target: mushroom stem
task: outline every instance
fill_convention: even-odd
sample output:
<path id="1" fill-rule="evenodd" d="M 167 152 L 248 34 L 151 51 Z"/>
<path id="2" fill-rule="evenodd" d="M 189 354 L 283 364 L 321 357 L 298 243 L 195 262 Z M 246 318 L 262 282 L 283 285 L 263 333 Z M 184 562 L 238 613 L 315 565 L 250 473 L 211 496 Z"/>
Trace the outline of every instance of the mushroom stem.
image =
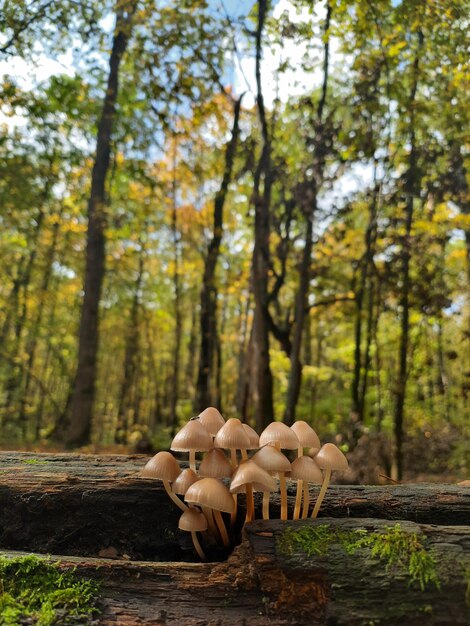
<path id="1" fill-rule="evenodd" d="M 202 510 L 207 520 L 208 524 L 208 528 L 210 532 L 216 540 L 219 540 L 219 534 L 214 520 L 213 513 L 212 509 L 210 507 L 202 506 Z"/>
<path id="2" fill-rule="evenodd" d="M 248 460 L 247 450 L 245 449 L 240 449 L 241 455 L 242 460 L 244 461 Z"/>
<path id="3" fill-rule="evenodd" d="M 309 487 L 307 482 L 303 480 L 303 506 L 301 519 L 307 519 L 310 501 Z"/>
<path id="4" fill-rule="evenodd" d="M 296 497 L 294 511 L 293 516 L 293 520 L 299 519 L 300 515 L 300 510 L 302 501 L 303 483 L 302 479 L 298 479 L 297 482 Z M 298 447 L 297 458 L 303 457 L 303 446 L 299 445 Z"/>
<path id="5" fill-rule="evenodd" d="M 173 502 L 184 512 L 188 510 L 188 508 L 178 497 L 171 489 L 169 482 L 169 481 L 164 479 L 163 482 L 162 480 L 166 492 Z"/>
<path id="6" fill-rule="evenodd" d="M 297 483 L 297 487 L 295 504 L 293 516 L 293 520 L 295 520 L 299 519 L 302 500 L 303 490 L 303 485 L 304 481 L 298 478 Z"/>
<path id="7" fill-rule="evenodd" d="M 245 522 L 253 521 L 255 515 L 254 508 L 254 504 L 253 489 L 251 484 L 247 483 L 245 486 L 246 492 L 246 515 Z"/>
<path id="8" fill-rule="evenodd" d="M 279 475 L 280 484 L 281 504 L 281 513 L 280 520 L 287 520 L 287 516 L 288 512 L 287 507 L 287 488 L 285 474 L 284 472 L 280 472 Z"/>
<path id="9" fill-rule="evenodd" d="M 191 449 L 189 452 L 189 467 L 194 471 L 196 471 L 196 465 L 195 450 Z"/>
<path id="10" fill-rule="evenodd" d="M 216 524 L 222 538 L 223 543 L 225 547 L 230 547 L 230 541 L 228 535 L 227 530 L 223 521 L 221 513 L 217 510 L 213 510 L 213 513 Z"/>
<path id="11" fill-rule="evenodd" d="M 235 469 L 237 466 L 237 458 L 236 449 L 233 449 L 233 447 L 230 451 L 231 464 L 233 469 Z"/>
<path id="12" fill-rule="evenodd" d="M 194 547 L 200 558 L 203 562 L 207 562 L 207 557 L 203 551 L 199 541 L 197 535 L 196 531 L 191 531 L 191 535 Z"/>
<path id="13" fill-rule="evenodd" d="M 263 519 L 267 520 L 270 519 L 269 516 L 269 509 L 270 499 L 269 492 L 263 492 Z"/>
<path id="14" fill-rule="evenodd" d="M 330 469 L 326 469 L 323 481 L 319 495 L 311 516 L 314 520 L 316 518 L 323 500 L 330 481 L 332 470 Z"/>

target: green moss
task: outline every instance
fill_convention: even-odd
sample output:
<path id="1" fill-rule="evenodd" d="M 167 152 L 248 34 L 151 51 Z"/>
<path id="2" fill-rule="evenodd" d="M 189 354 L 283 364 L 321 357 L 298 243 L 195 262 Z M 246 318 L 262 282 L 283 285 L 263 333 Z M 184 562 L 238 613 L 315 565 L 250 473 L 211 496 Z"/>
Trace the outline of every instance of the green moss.
<path id="1" fill-rule="evenodd" d="M 47 464 L 47 461 L 36 459 L 28 459 L 20 461 L 25 464 L 35 465 L 38 464 Z"/>
<path id="2" fill-rule="evenodd" d="M 74 572 L 62 572 L 55 563 L 33 556 L 29 556 L 11 559 L 0 556 L 0 626 L 14 626 L 29 623 L 44 626 L 78 624 L 89 624 L 94 616 L 100 612 L 97 606 L 98 592 L 98 584 L 93 581 L 78 578 Z"/>
<path id="3" fill-rule="evenodd" d="M 417 582 L 422 590 L 431 584 L 439 589 L 440 585 L 435 565 L 435 560 L 423 544 L 425 537 L 417 533 L 404 532 L 399 523 L 382 531 L 367 532 L 363 529 L 356 529 L 348 531 L 332 528 L 326 524 L 312 526 L 303 526 L 297 529 L 290 527 L 286 529 L 278 541 L 278 549 L 285 554 L 291 554 L 296 550 L 301 549 L 309 556 L 325 556 L 333 544 L 338 544 L 350 555 L 354 555 L 357 550 L 362 549 L 370 550 L 371 557 L 384 562 L 387 570 L 396 567 L 404 569 L 407 573 L 411 583 Z"/>

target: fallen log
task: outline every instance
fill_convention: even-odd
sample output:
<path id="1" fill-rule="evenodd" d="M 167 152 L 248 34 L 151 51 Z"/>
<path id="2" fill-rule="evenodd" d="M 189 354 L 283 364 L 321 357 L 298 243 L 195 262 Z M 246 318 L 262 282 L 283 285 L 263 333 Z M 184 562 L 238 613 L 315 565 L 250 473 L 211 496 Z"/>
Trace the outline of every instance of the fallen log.
<path id="1" fill-rule="evenodd" d="M 421 525 L 401 521 L 398 528 L 394 522 L 369 519 L 323 519 L 298 522 L 259 521 L 246 525 L 241 543 L 225 562 L 204 564 L 131 562 L 59 556 L 60 568 L 76 568 L 77 574 L 101 581 L 102 625 L 137 626 L 143 625 L 170 626 L 263 626 L 268 623 L 274 626 L 324 626 L 395 625 L 457 626 L 469 623 L 470 614 L 465 598 L 470 568 L 470 527 Z M 414 580 L 405 552 L 420 552 L 427 577 L 423 582 L 419 577 Z M 395 535 L 404 549 L 390 562 L 384 556 L 387 550 L 373 550 L 377 546 L 385 548 Z"/>
<path id="2" fill-rule="evenodd" d="M 139 456 L 54 455 L 0 452 L 0 547 L 11 549 L 74 555 L 96 555 L 111 549 L 118 555 L 133 559 L 164 560 L 192 560 L 194 556 L 186 536 L 177 531 L 178 509 L 171 504 L 160 482 L 136 477 L 149 457 Z M 453 485 L 416 484 L 389 486 L 355 486 L 333 485 L 329 487 L 319 516 L 361 518 L 368 517 L 449 525 L 470 525 L 470 489 Z M 273 496 L 270 517 L 279 517 L 279 500 Z M 311 496 L 314 501 L 319 488 L 311 488 Z M 260 516 L 261 502 L 258 498 L 256 514 Z M 293 485 L 290 500 L 291 511 L 293 504 Z M 243 518 L 243 497 L 239 516 Z"/>

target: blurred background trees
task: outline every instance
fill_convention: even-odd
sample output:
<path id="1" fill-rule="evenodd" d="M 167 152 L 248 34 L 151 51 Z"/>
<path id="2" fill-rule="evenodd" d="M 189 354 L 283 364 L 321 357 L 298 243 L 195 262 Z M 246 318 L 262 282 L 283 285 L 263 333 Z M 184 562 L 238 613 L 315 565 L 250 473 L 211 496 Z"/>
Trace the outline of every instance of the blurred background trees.
<path id="1" fill-rule="evenodd" d="M 163 4 L 148 0 L 106 2 L 33 0 L 13 3 L 0 2 L 0 258 L 0 433 L 5 445 L 44 444 L 52 439 L 67 444 L 134 445 L 142 439 L 164 447 L 176 426 L 211 403 L 261 428 L 272 419 L 309 420 L 323 439 L 334 439 L 356 460 L 357 476 L 372 480 L 378 469 L 399 479 L 431 471 L 459 475 L 467 460 L 470 393 L 470 207 L 468 188 L 468 3 L 454 0 L 400 2 L 387 0 L 243 2 L 194 1 Z"/>

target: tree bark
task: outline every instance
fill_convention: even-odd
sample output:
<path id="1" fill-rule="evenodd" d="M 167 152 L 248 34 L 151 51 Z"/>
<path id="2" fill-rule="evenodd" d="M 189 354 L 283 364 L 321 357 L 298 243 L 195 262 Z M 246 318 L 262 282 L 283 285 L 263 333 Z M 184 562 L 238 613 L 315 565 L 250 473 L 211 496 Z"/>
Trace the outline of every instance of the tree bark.
<path id="1" fill-rule="evenodd" d="M 223 233 L 223 211 L 228 190 L 231 180 L 235 155 L 239 132 L 239 121 L 242 97 L 234 102 L 234 114 L 231 137 L 226 147 L 224 173 L 220 188 L 215 196 L 213 219 L 213 232 L 204 261 L 204 270 L 200 301 L 201 310 L 200 315 L 200 349 L 195 408 L 197 414 L 214 403 L 213 382 L 215 369 L 214 364 L 214 358 L 216 350 L 216 323 L 217 291 L 215 275 Z"/>
<path id="2" fill-rule="evenodd" d="M 116 6 L 116 23 L 110 59 L 107 86 L 101 117 L 99 121 L 95 159 L 92 174 L 91 190 L 88 205 L 88 221 L 84 294 L 79 331 L 78 364 L 70 396 L 63 417 L 54 435 L 68 445 L 82 445 L 90 440 L 97 369 L 97 358 L 99 343 L 99 305 L 105 269 L 106 183 L 110 162 L 112 134 L 115 119 L 119 84 L 119 68 L 131 34 L 131 24 L 138 0 L 130 0 L 124 3 L 118 2 Z"/>

